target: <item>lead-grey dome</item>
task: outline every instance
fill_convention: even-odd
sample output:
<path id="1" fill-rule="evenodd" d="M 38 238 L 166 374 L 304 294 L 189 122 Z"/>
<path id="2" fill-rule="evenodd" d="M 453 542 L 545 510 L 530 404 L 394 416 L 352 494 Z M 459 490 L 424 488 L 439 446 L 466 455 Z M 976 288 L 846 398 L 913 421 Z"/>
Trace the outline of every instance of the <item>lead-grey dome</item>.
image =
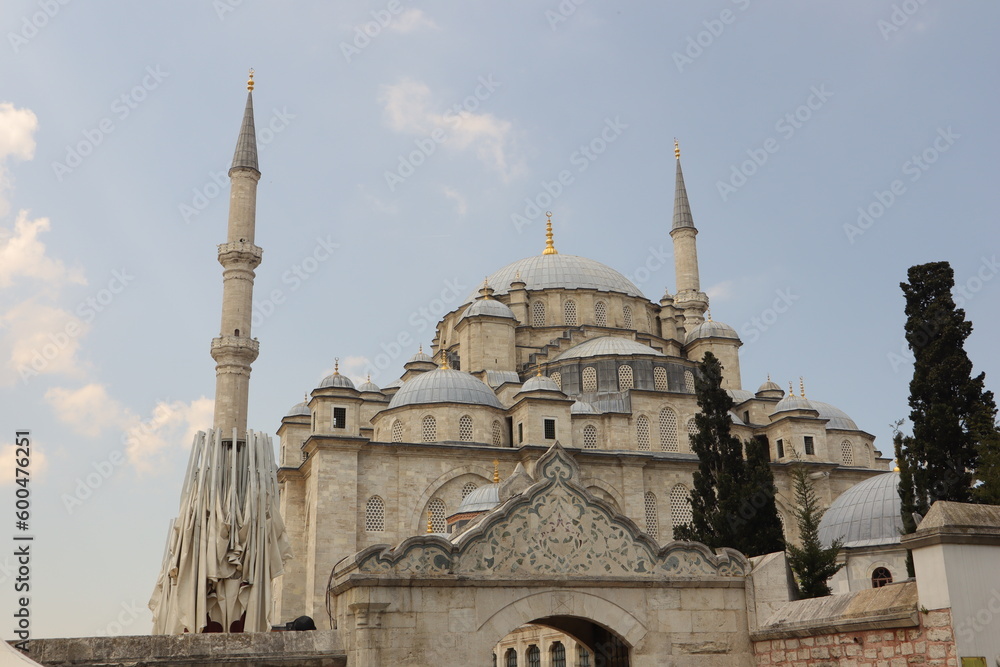
<path id="1" fill-rule="evenodd" d="M 409 405 L 435 403 L 458 403 L 487 406 L 502 409 L 504 408 L 493 391 L 482 381 L 465 372 L 452 369 L 439 368 L 422 374 L 405 382 L 392 398 L 387 409 Z"/>
<path id="2" fill-rule="evenodd" d="M 495 299 L 487 298 L 480 298 L 468 307 L 462 315 L 460 320 L 469 317 L 484 315 L 509 319 L 516 320 L 515 316 L 511 309 L 501 302 Z"/>
<path id="3" fill-rule="evenodd" d="M 817 411 L 810 400 L 793 394 L 789 394 L 780 400 L 776 405 L 773 414 L 790 411 L 805 410 Z"/>
<path id="4" fill-rule="evenodd" d="M 322 380 L 319 386 L 321 388 L 331 388 L 329 387 L 355 389 L 353 382 L 347 377 L 335 371 L 333 374 L 328 376 Z"/>
<path id="5" fill-rule="evenodd" d="M 757 394 L 768 392 L 780 392 L 781 394 L 785 394 L 781 387 L 772 381 L 768 378 L 757 390 Z"/>
<path id="6" fill-rule="evenodd" d="M 902 527 L 901 504 L 898 492 L 899 473 L 889 472 L 872 477 L 849 488 L 832 503 L 825 513 L 818 527 L 820 541 L 827 547 L 836 539 L 843 538 L 843 547 L 863 547 L 894 544 L 899 544 Z"/>
<path id="7" fill-rule="evenodd" d="M 857 425 L 851 417 L 841 410 L 830 404 L 817 401 L 809 401 L 812 405 L 819 413 L 819 419 L 829 419 L 826 425 L 826 429 L 853 430 L 860 430 Z"/>
<path id="8" fill-rule="evenodd" d="M 492 510 L 500 504 L 499 495 L 499 484 L 494 483 L 479 487 L 469 493 L 461 503 L 456 514 L 486 512 Z"/>
<path id="9" fill-rule="evenodd" d="M 306 402 L 300 402 L 290 408 L 285 416 L 287 417 L 302 416 L 311 416 L 311 412 Z"/>
<path id="10" fill-rule="evenodd" d="M 381 393 L 380 388 L 374 383 L 370 381 L 370 376 L 366 381 L 359 386 L 358 389 L 360 392 L 364 392 Z"/>
<path id="11" fill-rule="evenodd" d="M 558 356 L 554 361 L 560 361 L 569 359 L 610 355 L 620 356 L 637 355 L 667 356 L 662 353 L 648 346 L 629 339 L 611 336 L 601 336 L 584 342 L 569 349 Z"/>
<path id="12" fill-rule="evenodd" d="M 739 336 L 734 328 L 724 323 L 708 320 L 699 325 L 686 334 L 685 344 L 688 344 L 697 339 L 710 338 L 722 338 L 739 340 Z"/>
<path id="13" fill-rule="evenodd" d="M 422 351 L 422 345 L 418 352 L 409 359 L 407 363 L 421 362 L 425 362 L 434 363 L 433 358 Z"/>
<path id="14" fill-rule="evenodd" d="M 529 378 L 523 385 L 518 393 L 534 391 L 548 391 L 561 392 L 561 390 L 554 380 L 547 376 L 540 375 Z"/>
<path id="15" fill-rule="evenodd" d="M 526 283 L 526 290 L 540 290 L 556 288 L 571 289 L 585 289 L 626 294 L 633 297 L 645 298 L 639 289 L 627 278 L 617 271 L 595 260 L 577 256 L 562 254 L 552 254 L 534 256 L 516 261 L 498 270 L 487 278 L 487 283 L 495 288 L 495 294 L 507 294 L 510 285 L 519 274 L 520 280 Z M 480 294 L 476 291 L 468 296 L 466 302 L 474 299 Z"/>

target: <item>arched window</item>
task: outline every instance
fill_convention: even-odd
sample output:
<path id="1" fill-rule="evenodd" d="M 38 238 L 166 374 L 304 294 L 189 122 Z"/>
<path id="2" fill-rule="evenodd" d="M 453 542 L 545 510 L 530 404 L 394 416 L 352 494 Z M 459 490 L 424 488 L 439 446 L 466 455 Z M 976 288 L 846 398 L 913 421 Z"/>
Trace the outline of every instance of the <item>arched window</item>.
<path id="1" fill-rule="evenodd" d="M 684 374 L 685 390 L 688 393 L 694 393 L 696 392 L 693 372 L 689 370 L 685 370 Z"/>
<path id="2" fill-rule="evenodd" d="M 428 415 L 423 418 L 422 423 L 422 438 L 423 442 L 437 442 L 436 422 L 435 417 Z"/>
<path id="3" fill-rule="evenodd" d="M 540 667 L 541 663 L 540 657 L 541 657 L 539 648 L 535 645 L 530 645 L 528 648 L 526 653 L 527 667 Z"/>
<path id="4" fill-rule="evenodd" d="M 571 300 L 564 301 L 564 324 L 567 326 L 577 326 L 577 310 L 575 301 Z"/>
<path id="5" fill-rule="evenodd" d="M 583 430 L 583 449 L 597 449 L 598 432 L 597 427 L 591 424 L 587 424 Z"/>
<path id="6" fill-rule="evenodd" d="M 676 413 L 671 407 L 664 407 L 660 412 L 659 417 L 660 439 L 660 450 L 670 452 L 679 452 L 677 426 L 678 422 Z"/>
<path id="7" fill-rule="evenodd" d="M 577 644 L 577 667 L 591 667 L 591 657 L 589 651 L 581 644 Z"/>
<path id="8" fill-rule="evenodd" d="M 562 388 L 561 373 L 557 371 L 550 374 L 550 379 L 552 379 L 561 390 Z"/>
<path id="9" fill-rule="evenodd" d="M 428 504 L 428 516 L 431 528 L 434 533 L 445 533 L 447 529 L 446 520 L 446 507 L 444 501 L 439 498 L 433 498 Z"/>
<path id="10" fill-rule="evenodd" d="M 694 452 L 693 445 L 694 437 L 698 431 L 694 418 L 690 418 L 687 423 L 688 441 L 688 451 Z"/>
<path id="11" fill-rule="evenodd" d="M 629 329 L 633 329 L 633 324 L 632 311 L 630 305 L 623 305 L 623 324 L 624 328 Z"/>
<path id="12" fill-rule="evenodd" d="M 854 464 L 853 448 L 852 444 L 848 439 L 841 442 L 841 452 L 844 465 L 853 466 Z"/>
<path id="13" fill-rule="evenodd" d="M 545 304 L 541 301 L 534 301 L 531 306 L 532 314 L 532 326 L 539 327 L 545 326 Z"/>
<path id="14" fill-rule="evenodd" d="M 383 499 L 376 495 L 371 497 L 367 500 L 365 512 L 365 528 L 366 532 L 383 532 L 385 529 L 385 507 Z"/>
<path id="15" fill-rule="evenodd" d="M 463 501 L 467 496 L 478 488 L 477 484 L 473 482 L 468 482 L 463 486 L 461 494 Z"/>
<path id="16" fill-rule="evenodd" d="M 668 391 L 668 382 L 666 369 L 662 367 L 655 367 L 653 372 L 654 378 L 654 386 L 656 391 Z"/>
<path id="17" fill-rule="evenodd" d="M 398 419 L 393 421 L 391 428 L 391 441 L 395 443 L 402 442 L 403 440 L 403 429 L 402 422 Z"/>
<path id="18" fill-rule="evenodd" d="M 515 649 L 509 648 L 505 654 L 505 667 L 517 667 L 518 664 L 517 659 L 517 654 Z"/>
<path id="19" fill-rule="evenodd" d="M 636 423 L 637 447 L 639 451 L 650 451 L 650 433 L 649 420 L 645 415 L 641 415 L 637 418 Z"/>
<path id="20" fill-rule="evenodd" d="M 886 567 L 876 567 L 871 576 L 872 584 L 872 588 L 879 588 L 892 583 L 893 579 L 891 572 Z"/>
<path id="21" fill-rule="evenodd" d="M 603 327 L 607 326 L 607 307 L 604 301 L 597 301 L 595 304 L 595 321 L 597 326 Z"/>
<path id="22" fill-rule="evenodd" d="M 592 393 L 596 392 L 598 387 L 597 382 L 597 377 L 596 368 L 588 366 L 583 369 L 582 374 L 582 389 L 584 393 Z"/>
<path id="23" fill-rule="evenodd" d="M 566 654 L 565 649 L 562 643 L 557 641 L 553 643 L 550 649 L 551 663 L 552 667 L 566 667 Z"/>
<path id="24" fill-rule="evenodd" d="M 644 497 L 646 533 L 655 539 L 658 537 L 658 515 L 655 495 L 651 492 L 646 492 Z"/>
<path id="25" fill-rule="evenodd" d="M 676 484 L 671 490 L 669 496 L 669 501 L 671 517 L 671 525 L 675 528 L 678 526 L 687 524 L 691 522 L 693 517 L 691 506 L 689 491 L 683 484 Z"/>
<path id="26" fill-rule="evenodd" d="M 459 425 L 459 440 L 465 442 L 471 442 L 473 439 L 473 422 L 471 416 L 467 415 L 460 416 Z"/>
<path id="27" fill-rule="evenodd" d="M 618 367 L 619 385 L 619 390 L 623 391 L 635 388 L 634 387 L 633 368 L 629 365 L 625 364 Z"/>
<path id="28" fill-rule="evenodd" d="M 498 420 L 494 420 L 492 427 L 492 442 L 493 446 L 499 447 L 503 445 L 503 433 L 501 424 Z"/>

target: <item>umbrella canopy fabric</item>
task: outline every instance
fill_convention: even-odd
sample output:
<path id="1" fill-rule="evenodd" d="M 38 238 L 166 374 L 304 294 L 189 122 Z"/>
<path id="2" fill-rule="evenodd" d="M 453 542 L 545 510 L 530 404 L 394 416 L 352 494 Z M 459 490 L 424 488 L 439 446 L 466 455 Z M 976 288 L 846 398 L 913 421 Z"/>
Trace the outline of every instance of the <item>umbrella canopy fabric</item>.
<path id="1" fill-rule="evenodd" d="M 257 632 L 269 630 L 272 592 L 271 580 L 282 574 L 285 562 L 291 557 L 290 545 L 280 513 L 276 467 L 270 437 L 248 430 L 245 442 L 236 440 L 235 433 L 225 441 L 221 432 L 210 429 L 195 436 L 182 491 L 178 516 L 171 522 L 161 569 L 149 606 L 153 613 L 153 634 L 176 634 L 209 630 Z"/>

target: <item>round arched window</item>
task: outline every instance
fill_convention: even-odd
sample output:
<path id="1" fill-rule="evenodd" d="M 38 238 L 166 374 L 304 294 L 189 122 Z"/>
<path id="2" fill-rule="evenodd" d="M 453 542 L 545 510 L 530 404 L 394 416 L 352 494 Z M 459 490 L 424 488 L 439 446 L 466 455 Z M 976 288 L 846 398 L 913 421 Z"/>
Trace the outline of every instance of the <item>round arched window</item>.
<path id="1" fill-rule="evenodd" d="M 879 588 L 892 583 L 893 579 L 891 572 L 886 567 L 876 567 L 872 574 L 872 588 Z"/>

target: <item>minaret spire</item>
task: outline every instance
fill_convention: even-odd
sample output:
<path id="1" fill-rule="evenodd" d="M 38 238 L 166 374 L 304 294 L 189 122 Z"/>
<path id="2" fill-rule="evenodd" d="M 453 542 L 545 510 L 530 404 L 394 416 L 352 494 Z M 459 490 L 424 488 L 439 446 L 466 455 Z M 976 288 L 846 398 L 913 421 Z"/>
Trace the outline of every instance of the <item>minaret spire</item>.
<path id="1" fill-rule="evenodd" d="M 674 147 L 676 166 L 675 195 L 671 235 L 673 242 L 677 292 L 675 296 L 675 306 L 683 311 L 685 329 L 689 331 L 704 321 L 703 315 L 708 307 L 708 298 L 700 289 L 700 282 L 696 244 L 697 229 L 694 224 L 684 180 L 680 159 L 679 143 L 675 138 Z"/>
<path id="2" fill-rule="evenodd" d="M 254 270 L 261 262 L 262 249 L 254 244 L 257 183 L 261 175 L 258 168 L 256 138 L 254 125 L 252 92 L 254 87 L 252 68 L 247 84 L 248 97 L 229 176 L 231 180 L 231 190 L 227 242 L 218 246 L 218 259 L 223 268 L 223 298 L 220 336 L 212 340 L 211 353 L 216 362 L 216 384 L 214 428 L 221 431 L 223 440 L 246 440 L 249 381 L 252 363 L 259 354 L 258 341 L 251 337 L 252 301 Z"/>

